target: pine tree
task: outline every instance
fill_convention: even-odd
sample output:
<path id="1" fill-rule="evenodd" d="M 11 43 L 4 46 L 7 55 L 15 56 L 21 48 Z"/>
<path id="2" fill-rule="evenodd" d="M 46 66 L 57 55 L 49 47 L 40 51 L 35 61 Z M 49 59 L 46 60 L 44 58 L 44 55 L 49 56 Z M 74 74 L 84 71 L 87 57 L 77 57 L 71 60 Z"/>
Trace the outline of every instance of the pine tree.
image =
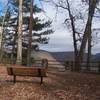
<path id="1" fill-rule="evenodd" d="M 9 18 L 7 17 L 8 21 L 7 22 L 5 37 L 6 39 L 5 46 L 8 47 L 9 47 L 9 46 L 13 48 L 12 51 L 13 55 L 14 53 L 16 54 L 17 43 L 18 37 L 18 0 L 10 0 L 9 8 L 8 13 L 10 13 L 6 15 L 8 16 L 9 15 L 10 17 Z M 45 21 L 45 19 L 39 19 L 39 17 L 33 17 L 32 24 L 32 49 L 37 50 L 38 50 L 40 42 L 42 44 L 47 44 L 48 42 L 48 35 L 54 32 L 53 31 L 51 28 L 51 24 L 52 22 L 48 20 L 49 21 Z M 23 50 L 26 50 L 27 52 L 28 44 L 29 46 L 28 41 L 29 28 L 29 24 L 30 14 L 29 16 L 30 10 L 30 0 L 24 0 L 23 3 L 23 44 L 22 42 L 23 46 Z M 33 8 L 33 16 L 34 14 L 36 15 L 37 13 L 41 13 L 42 11 L 42 9 L 38 7 L 36 6 L 38 5 L 34 5 Z"/>

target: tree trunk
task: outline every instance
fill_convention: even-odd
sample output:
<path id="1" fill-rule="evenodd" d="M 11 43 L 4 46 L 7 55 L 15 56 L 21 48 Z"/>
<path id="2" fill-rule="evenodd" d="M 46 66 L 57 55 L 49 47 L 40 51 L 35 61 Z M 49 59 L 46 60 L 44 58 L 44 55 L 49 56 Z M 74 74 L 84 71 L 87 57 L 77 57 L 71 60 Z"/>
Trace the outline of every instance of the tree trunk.
<path id="1" fill-rule="evenodd" d="M 16 31 L 15 29 L 14 40 L 13 38 L 14 42 L 13 40 L 12 52 L 12 57 L 11 61 L 12 59 L 12 64 L 15 64 L 16 59 L 15 61 L 16 57 L 15 55 L 16 51 L 16 46 L 15 48 L 17 39 L 18 27 L 18 21 L 17 19 Z M 17 18 L 18 18 L 18 17 L 17 16 Z"/>
<path id="2" fill-rule="evenodd" d="M 0 30 L 0 63 L 2 63 L 3 54 L 2 50 L 3 52 L 2 48 L 3 42 L 2 44 L 3 40 L 2 38 L 4 37 L 2 37 L 3 31 L 3 27 L 1 27 Z"/>
<path id="3" fill-rule="evenodd" d="M 79 53 L 77 59 L 78 64 L 77 65 L 77 70 L 76 68 L 77 72 L 80 68 L 81 63 L 82 63 L 85 50 L 87 41 L 88 39 L 88 35 L 92 35 L 91 34 L 90 32 L 92 31 L 90 31 L 92 23 L 92 21 L 95 10 L 97 2 L 96 0 L 89 0 L 89 9 L 88 18 L 86 26 L 83 37 L 82 42 L 81 44 Z"/>
<path id="4" fill-rule="evenodd" d="M 68 0 L 66 0 L 68 6 L 69 18 L 70 16 L 72 30 L 73 36 L 73 40 L 74 52 L 74 59 L 76 65 L 76 61 L 78 53 L 77 45 L 76 38 L 76 34 L 74 22 L 73 17 L 70 10 L 70 6 Z M 75 67 L 75 65 L 72 67 L 71 71 L 72 70 L 76 69 L 74 68 L 73 67 Z"/>
<path id="5" fill-rule="evenodd" d="M 87 65 L 86 66 L 88 71 L 90 68 L 91 56 L 91 30 L 90 28 L 90 33 L 88 37 L 88 47 L 87 60 Z"/>
<path id="6" fill-rule="evenodd" d="M 5 19 L 7 11 L 6 10 L 3 20 L 2 25 L 0 29 L 0 63 L 2 63 L 3 57 L 3 41 L 4 43 L 3 39 L 3 35 L 4 29 Z"/>
<path id="7" fill-rule="evenodd" d="M 23 4 L 23 0 L 19 0 L 19 12 L 18 25 L 18 40 L 17 53 L 17 59 L 16 63 L 18 64 L 22 64 L 22 30 L 23 18 L 22 20 L 23 14 L 22 10 Z"/>
<path id="8" fill-rule="evenodd" d="M 29 30 L 28 43 L 28 47 L 27 60 L 27 66 L 31 66 L 31 58 L 32 44 L 32 31 L 33 29 L 32 28 L 33 24 L 32 26 L 33 22 L 32 24 L 33 16 L 33 0 L 31 0 L 30 3 L 30 19 Z"/>

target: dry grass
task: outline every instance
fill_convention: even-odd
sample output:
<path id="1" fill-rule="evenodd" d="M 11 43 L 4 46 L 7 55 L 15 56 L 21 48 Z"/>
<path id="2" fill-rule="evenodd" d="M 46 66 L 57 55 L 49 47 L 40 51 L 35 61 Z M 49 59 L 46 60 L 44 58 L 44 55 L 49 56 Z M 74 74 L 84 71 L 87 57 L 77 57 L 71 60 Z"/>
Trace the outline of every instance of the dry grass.
<path id="1" fill-rule="evenodd" d="M 0 100 L 100 100 L 100 75 L 90 74 L 70 72 L 66 71 L 67 72 L 59 72 L 58 70 L 50 69 L 49 69 L 48 73 L 48 77 L 46 78 L 44 78 L 44 84 L 40 85 L 40 80 L 39 78 L 25 77 L 17 77 L 17 80 L 18 82 L 14 84 L 12 81 L 12 79 L 13 77 L 7 75 L 6 68 L 3 66 L 1 66 L 0 69 Z"/>

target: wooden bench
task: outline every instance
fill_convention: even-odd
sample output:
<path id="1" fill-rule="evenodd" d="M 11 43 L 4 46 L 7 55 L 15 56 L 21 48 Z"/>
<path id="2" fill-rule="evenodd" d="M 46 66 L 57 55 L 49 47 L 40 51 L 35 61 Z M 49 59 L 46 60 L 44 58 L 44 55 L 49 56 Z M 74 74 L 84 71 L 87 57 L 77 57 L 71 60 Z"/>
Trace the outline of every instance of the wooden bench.
<path id="1" fill-rule="evenodd" d="M 27 67 L 24 66 L 14 65 L 7 67 L 8 76 L 9 75 L 13 76 L 13 81 L 15 84 L 16 80 L 16 76 L 29 76 L 36 77 L 40 77 L 41 81 L 40 82 L 42 85 L 43 81 L 43 77 L 46 77 L 47 75 L 48 61 L 47 59 L 42 59 L 41 62 L 41 67 L 37 66 L 33 67 L 29 67 L 25 66 Z"/>
<path id="2" fill-rule="evenodd" d="M 42 84 L 43 82 L 43 77 L 46 77 L 47 75 L 47 69 L 45 68 L 35 66 L 37 67 L 30 67 L 16 66 L 11 67 L 13 66 L 10 67 L 7 67 L 8 76 L 9 75 L 13 76 L 13 81 L 15 84 L 16 80 L 16 76 L 27 76 L 36 77 L 40 77 L 41 79 L 40 83 Z"/>

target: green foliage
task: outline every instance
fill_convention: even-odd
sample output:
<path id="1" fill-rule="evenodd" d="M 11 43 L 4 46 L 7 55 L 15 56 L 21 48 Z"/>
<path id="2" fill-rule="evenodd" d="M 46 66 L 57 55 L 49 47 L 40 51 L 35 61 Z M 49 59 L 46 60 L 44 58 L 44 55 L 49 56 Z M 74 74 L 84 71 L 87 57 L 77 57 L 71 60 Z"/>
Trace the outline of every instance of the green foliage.
<path id="1" fill-rule="evenodd" d="M 27 49 L 23 49 L 22 56 L 22 65 L 27 65 Z M 34 62 L 34 57 L 30 57 L 32 58 L 29 60 L 31 60 L 31 64 L 35 63 Z"/>
<path id="2" fill-rule="evenodd" d="M 18 0 L 9 0 L 9 3 L 7 11 L 5 18 L 4 25 L 5 29 L 4 30 L 4 36 L 5 44 L 4 42 L 5 47 L 12 47 L 12 50 L 13 56 L 16 60 L 16 55 L 14 57 L 14 54 L 16 54 L 17 47 L 17 39 L 19 38 L 18 35 L 18 4 L 19 6 Z M 32 27 L 33 25 L 32 39 L 33 37 L 32 44 L 32 49 L 39 50 L 39 45 L 37 44 L 47 44 L 49 39 L 48 36 L 49 34 L 53 33 L 53 29 L 52 31 L 51 26 L 52 22 L 48 20 L 49 21 L 45 21 L 45 19 L 41 19 L 38 17 L 33 17 L 32 23 L 33 23 Z M 27 59 L 27 52 L 28 51 L 24 50 L 28 48 L 28 41 L 29 27 L 30 13 L 29 15 L 30 11 L 30 0 L 24 0 L 23 3 L 23 44 L 22 42 L 23 46 L 23 61 L 22 61 L 24 65 L 26 65 Z M 42 9 L 40 8 L 36 5 L 34 5 L 33 8 L 33 14 L 41 13 Z M 1 20 L 2 20 L 2 16 L 0 19 Z"/>
<path id="3" fill-rule="evenodd" d="M 0 16 L 0 26 L 2 26 L 3 18 L 3 16 Z"/>
<path id="4" fill-rule="evenodd" d="M 2 56 L 3 56 L 1 60 L 2 63 L 5 64 L 10 64 L 11 62 L 11 54 L 7 53 L 8 52 L 2 51 L 0 49 L 0 56 L 2 52 Z"/>
<path id="5" fill-rule="evenodd" d="M 10 0 L 9 3 L 8 11 L 6 15 L 6 21 L 5 19 L 6 24 L 4 25 L 6 25 L 5 38 L 6 46 L 11 46 L 16 45 L 18 37 L 17 35 L 18 27 L 18 0 Z M 34 44 L 37 45 L 40 43 L 44 44 L 48 43 L 49 38 L 48 37 L 47 35 L 51 34 L 52 32 L 53 34 L 53 29 L 52 31 L 51 26 L 52 22 L 50 21 L 45 21 L 45 19 L 42 19 L 42 20 L 37 17 L 34 17 L 32 21 L 33 23 L 33 31 L 32 36 L 34 39 L 32 44 L 34 45 L 32 46 L 35 50 L 34 46 L 35 48 Z M 24 0 L 23 7 L 23 33 L 24 33 L 23 36 L 23 45 L 24 43 L 23 48 L 25 46 L 26 49 L 28 46 L 28 39 L 29 27 L 29 23 L 30 15 L 29 17 L 30 7 L 30 0 Z M 40 8 L 36 6 L 38 5 L 34 5 L 33 8 L 33 14 L 36 14 L 41 12 L 43 10 Z"/>

